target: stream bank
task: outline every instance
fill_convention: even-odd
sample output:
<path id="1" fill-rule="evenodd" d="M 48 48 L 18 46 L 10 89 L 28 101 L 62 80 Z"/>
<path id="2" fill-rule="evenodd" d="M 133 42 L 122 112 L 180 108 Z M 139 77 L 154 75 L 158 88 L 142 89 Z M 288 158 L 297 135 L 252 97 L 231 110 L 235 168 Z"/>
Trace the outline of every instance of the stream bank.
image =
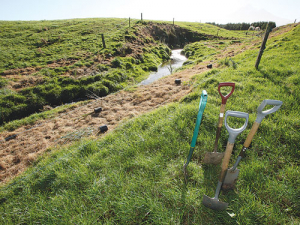
<path id="1" fill-rule="evenodd" d="M 151 73 L 148 78 L 142 81 L 139 85 L 146 85 L 150 84 L 159 79 L 165 76 L 171 75 L 173 71 L 174 72 L 175 69 L 180 68 L 187 59 L 184 55 L 181 54 L 182 50 L 183 49 L 173 49 L 171 55 L 171 60 L 164 63 L 159 66 L 157 72 Z"/>

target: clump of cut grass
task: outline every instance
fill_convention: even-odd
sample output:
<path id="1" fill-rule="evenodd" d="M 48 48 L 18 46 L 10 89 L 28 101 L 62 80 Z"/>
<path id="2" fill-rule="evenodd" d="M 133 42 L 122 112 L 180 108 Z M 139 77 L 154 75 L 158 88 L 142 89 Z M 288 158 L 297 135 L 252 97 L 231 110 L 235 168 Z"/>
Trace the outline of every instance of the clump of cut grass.
<path id="1" fill-rule="evenodd" d="M 59 114 L 60 113 L 62 113 L 67 110 L 72 110 L 72 108 L 85 104 L 88 104 L 89 101 L 84 101 L 86 102 L 80 102 L 72 104 L 68 104 L 58 107 L 54 109 L 48 110 L 46 111 L 33 114 L 28 117 L 24 118 L 20 120 L 15 120 L 11 122 L 6 123 L 2 126 L 0 128 L 0 132 L 2 132 L 6 130 L 8 131 L 12 131 L 22 126 L 30 125 L 34 125 L 37 121 L 45 119 L 53 118 Z"/>

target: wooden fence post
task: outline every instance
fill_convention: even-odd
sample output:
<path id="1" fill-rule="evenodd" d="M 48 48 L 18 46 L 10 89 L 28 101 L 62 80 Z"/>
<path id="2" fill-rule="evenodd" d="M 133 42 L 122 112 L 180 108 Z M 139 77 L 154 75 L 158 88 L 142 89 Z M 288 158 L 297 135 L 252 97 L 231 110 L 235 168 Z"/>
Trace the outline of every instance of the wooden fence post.
<path id="1" fill-rule="evenodd" d="M 129 28 L 130 26 L 130 16 L 129 18 Z"/>
<path id="2" fill-rule="evenodd" d="M 143 21 L 143 14 L 141 12 L 141 21 Z"/>
<path id="3" fill-rule="evenodd" d="M 174 25 L 174 17 L 173 19 L 173 27 Z"/>
<path id="4" fill-rule="evenodd" d="M 104 38 L 104 34 L 101 34 L 102 38 L 103 49 L 104 48 L 106 48 L 105 39 Z"/>
<path id="5" fill-rule="evenodd" d="M 259 64 L 264 51 L 267 40 L 271 29 L 270 28 L 270 23 L 268 23 L 265 34 L 263 41 L 261 45 L 259 53 L 255 64 L 255 68 L 258 69 Z"/>

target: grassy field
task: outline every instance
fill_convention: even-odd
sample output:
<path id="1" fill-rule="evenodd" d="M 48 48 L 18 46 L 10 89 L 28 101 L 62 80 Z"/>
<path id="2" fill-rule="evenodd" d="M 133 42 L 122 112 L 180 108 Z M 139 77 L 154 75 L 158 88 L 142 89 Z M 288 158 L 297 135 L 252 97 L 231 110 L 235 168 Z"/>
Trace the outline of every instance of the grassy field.
<path id="1" fill-rule="evenodd" d="M 300 150 L 299 146 L 300 134 L 299 104 L 300 98 L 299 82 L 300 78 L 299 50 L 300 25 L 290 31 L 269 40 L 258 70 L 254 68 L 258 48 L 251 49 L 229 59 L 219 60 L 219 67 L 193 77 L 193 92 L 186 96 L 179 103 L 173 103 L 141 116 L 123 122 L 116 130 L 97 140 L 85 139 L 71 145 L 49 150 L 48 154 L 40 158 L 22 175 L 1 187 L 0 198 L 0 220 L 2 224 L 175 224 L 300 224 L 300 191 L 299 166 Z M 249 124 L 247 128 L 237 139 L 230 165 L 233 163 L 246 138 L 255 119 L 257 108 L 264 99 L 274 99 L 284 101 L 279 111 L 266 117 L 262 122 L 245 158 L 239 165 L 240 173 L 235 190 L 221 192 L 220 200 L 230 203 L 227 210 L 220 212 L 209 209 L 202 205 L 203 194 L 213 197 L 220 167 L 201 164 L 206 151 L 212 151 L 221 101 L 217 90 L 218 82 L 236 82 L 236 90 L 227 102 L 226 109 L 246 112 L 250 114 Z M 197 143 L 192 160 L 188 167 L 188 182 L 185 181 L 182 169 L 187 156 L 194 128 L 201 91 L 206 90 L 208 94 L 208 102 L 204 113 Z M 187 52 L 194 52 L 195 60 L 199 57 L 204 42 L 190 44 Z M 219 151 L 224 151 L 227 142 L 228 134 L 223 128 L 219 143 Z"/>
<path id="2" fill-rule="evenodd" d="M 101 51 L 103 47 L 102 45 L 101 34 L 105 34 L 108 49 L 105 51 L 111 54 L 114 47 L 120 47 L 125 41 L 122 35 L 128 27 L 128 21 L 124 19 L 83 19 L 81 20 L 75 19 L 73 20 L 41 21 L 21 21 L 15 22 L 5 21 L 1 21 L 1 46 L 4 50 L 1 56 L 1 62 L 0 67 L 2 71 L 9 69 L 43 66 L 64 59 L 64 60 L 87 58 L 86 55 L 90 55 L 90 60 L 85 60 L 85 64 L 93 62 L 91 53 L 97 53 Z"/>
<path id="3" fill-rule="evenodd" d="M 56 106 L 76 100 L 85 98 L 92 92 L 101 97 L 114 92 L 141 81 L 152 71 L 156 71 L 158 65 L 170 58 L 170 48 L 177 48 L 183 46 L 187 43 L 201 40 L 226 39 L 245 39 L 245 34 L 240 32 L 221 30 L 214 26 L 208 24 L 192 23 L 179 23 L 175 27 L 171 23 L 131 20 L 130 28 L 128 19 L 76 19 L 72 20 L 42 21 L 0 21 L 1 32 L 0 36 L 1 40 L 0 45 L 1 52 L 0 61 L 0 105 L 2 109 L 0 116 L 0 125 L 29 115 L 41 111 L 45 105 Z M 106 48 L 102 43 L 102 34 L 104 34 Z"/>
<path id="4" fill-rule="evenodd" d="M 137 21 L 132 20 L 132 27 L 128 27 L 128 21 L 124 19 L 85 19 L 77 20 L 17 22 L 1 21 L 0 25 L 1 31 L 0 36 L 1 40 L 0 45 L 1 52 L 0 61 L 0 93 L 1 99 L 0 104 L 2 109 L 0 117 L 0 124 L 27 116 L 40 110 L 46 105 L 55 106 L 81 98 L 85 99 L 88 94 L 92 92 L 99 96 L 103 96 L 121 89 L 130 83 L 141 81 L 151 71 L 155 71 L 161 62 L 169 59 L 170 50 L 167 46 L 155 41 L 150 35 L 140 36 L 137 31 L 140 27 Z M 101 34 L 104 34 L 106 47 L 102 44 Z"/>

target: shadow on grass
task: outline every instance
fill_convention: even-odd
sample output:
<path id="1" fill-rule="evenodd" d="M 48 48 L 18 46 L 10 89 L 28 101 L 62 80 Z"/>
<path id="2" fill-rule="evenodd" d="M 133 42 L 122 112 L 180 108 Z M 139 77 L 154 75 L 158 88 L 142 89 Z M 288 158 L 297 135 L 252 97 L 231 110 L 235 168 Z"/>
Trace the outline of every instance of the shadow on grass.
<path id="1" fill-rule="evenodd" d="M 235 217 L 235 214 L 231 208 L 230 203 L 232 201 L 236 201 L 238 198 L 238 196 L 234 191 L 230 190 L 224 191 L 222 189 L 219 195 L 219 201 L 225 202 L 229 204 L 226 210 L 221 211 L 213 210 L 209 208 L 208 208 L 203 205 L 203 213 L 208 214 L 206 215 L 210 218 L 214 220 L 210 221 L 211 224 L 237 224 Z M 203 166 L 204 176 L 204 180 L 205 192 L 204 194 L 212 198 L 215 196 L 215 193 L 221 169 L 220 165 L 205 165 Z"/>
<path id="2" fill-rule="evenodd" d="M 239 202 L 239 198 L 237 194 L 233 190 L 225 191 L 221 190 L 219 197 L 219 200 L 223 202 L 229 203 L 229 204 L 226 210 L 220 211 L 213 210 L 204 206 L 202 202 L 204 195 L 213 198 L 215 194 L 219 176 L 221 169 L 220 165 L 202 165 L 200 170 L 196 170 L 194 166 L 187 167 L 186 174 L 182 171 L 185 179 L 181 186 L 181 192 L 180 207 L 181 213 L 180 220 L 180 224 L 237 224 L 237 213 L 235 202 Z M 197 193 L 197 197 L 191 200 L 190 195 Z M 195 173 L 199 173 L 201 170 L 201 175 L 195 175 Z M 195 192 L 195 188 L 197 189 Z"/>
<path id="3" fill-rule="evenodd" d="M 185 212 L 186 212 L 187 206 L 186 202 L 187 188 L 187 180 L 185 180 L 184 184 L 183 182 L 182 191 L 181 200 L 182 208 L 182 212 L 183 212 L 180 220 L 180 224 L 185 224 L 185 221 L 188 219 Z"/>

